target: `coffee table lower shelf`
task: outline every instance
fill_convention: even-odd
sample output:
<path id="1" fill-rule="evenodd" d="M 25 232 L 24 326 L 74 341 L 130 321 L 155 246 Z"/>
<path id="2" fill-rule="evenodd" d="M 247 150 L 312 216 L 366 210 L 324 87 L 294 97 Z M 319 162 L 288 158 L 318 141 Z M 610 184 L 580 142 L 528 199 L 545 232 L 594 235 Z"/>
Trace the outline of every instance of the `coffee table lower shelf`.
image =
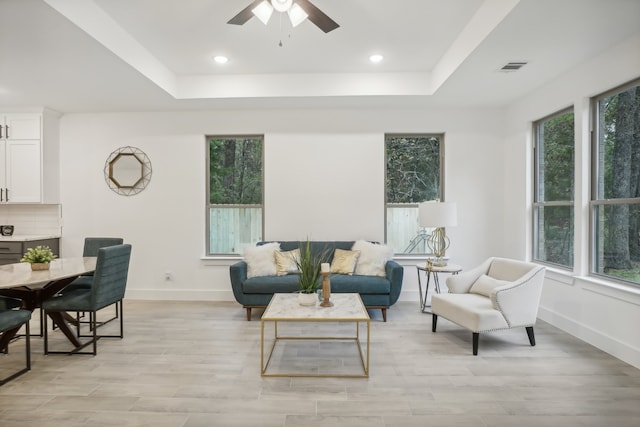
<path id="1" fill-rule="evenodd" d="M 359 295 L 360 294 L 332 294 L 333 307 L 322 307 L 318 305 L 310 307 L 300 306 L 297 302 L 297 296 L 290 294 L 275 294 L 261 319 L 261 377 L 322 377 L 345 378 L 369 378 L 370 330 L 370 319 Z M 338 342 L 353 342 L 357 351 L 362 369 L 360 373 L 331 372 L 318 370 L 314 372 L 279 370 L 275 372 L 268 372 L 274 352 L 279 345 L 286 345 L 284 341 L 315 342 L 333 341 Z M 346 335 L 319 334 L 309 335 L 303 334 L 312 327 L 325 326 L 327 322 L 333 322 L 340 325 L 351 323 L 355 324 L 355 334 L 348 331 Z M 279 324 L 293 325 L 298 324 L 300 328 L 300 335 L 282 334 L 279 330 Z M 272 343 L 265 345 L 265 328 L 273 327 Z M 361 324 L 366 325 L 366 334 L 361 333 Z M 363 335 L 366 335 L 366 343 L 361 342 Z M 339 330 L 343 332 L 343 326 L 331 330 Z"/>

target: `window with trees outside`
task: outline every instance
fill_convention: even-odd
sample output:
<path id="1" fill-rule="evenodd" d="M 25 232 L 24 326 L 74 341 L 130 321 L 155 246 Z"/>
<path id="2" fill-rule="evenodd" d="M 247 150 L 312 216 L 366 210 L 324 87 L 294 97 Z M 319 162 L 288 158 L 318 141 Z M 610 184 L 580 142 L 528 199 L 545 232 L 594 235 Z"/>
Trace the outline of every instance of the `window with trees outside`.
<path id="1" fill-rule="evenodd" d="M 425 254 L 429 252 L 426 246 L 426 239 L 428 230 L 420 227 L 418 217 L 418 203 L 443 198 L 442 184 L 443 180 L 443 135 L 439 134 L 411 135 L 385 135 L 386 157 L 386 243 L 393 248 L 396 254 Z"/>
<path id="2" fill-rule="evenodd" d="M 538 261 L 572 269 L 574 257 L 574 173 L 575 153 L 574 112 L 570 109 L 555 114 L 534 123 L 534 139 L 535 143 L 534 154 L 535 167 L 533 215 L 534 232 L 533 246 L 533 258 Z"/>
<path id="3" fill-rule="evenodd" d="M 592 101 L 593 121 L 592 187 L 591 214 L 592 240 L 591 269 L 593 274 L 600 275 L 634 284 L 640 286 L 640 79 L 632 83 L 596 97 Z"/>
<path id="4" fill-rule="evenodd" d="M 207 197 L 208 201 L 207 242 L 207 251 L 208 255 L 223 254 L 241 254 L 245 246 L 254 246 L 263 236 L 263 136 L 207 136 L 208 164 Z"/>

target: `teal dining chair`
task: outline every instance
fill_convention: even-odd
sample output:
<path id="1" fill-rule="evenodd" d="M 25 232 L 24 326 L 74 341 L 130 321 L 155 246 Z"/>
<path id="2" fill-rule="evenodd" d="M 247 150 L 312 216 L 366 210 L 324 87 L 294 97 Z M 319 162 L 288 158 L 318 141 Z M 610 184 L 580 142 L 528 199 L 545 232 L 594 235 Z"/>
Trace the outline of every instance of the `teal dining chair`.
<path id="1" fill-rule="evenodd" d="M 4 354 L 8 354 L 9 343 L 24 324 L 25 328 L 25 338 L 26 365 L 18 371 L 0 380 L 0 386 L 15 378 L 25 373 L 31 369 L 30 346 L 30 339 L 29 322 L 31 318 L 31 311 L 20 308 L 22 303 L 20 300 L 6 297 L 0 297 L 0 351 Z"/>
<path id="2" fill-rule="evenodd" d="M 101 338 L 123 338 L 124 323 L 123 314 L 123 301 L 126 288 L 131 252 L 131 244 L 122 244 L 98 249 L 96 266 L 91 285 L 87 287 L 75 287 L 71 285 L 62 289 L 59 293 L 44 301 L 42 305 L 44 312 L 45 325 L 44 330 L 44 353 L 97 354 L 97 341 Z M 89 314 L 89 327 L 91 331 L 90 340 L 69 351 L 50 351 L 48 337 L 47 318 L 53 314 L 58 321 L 64 321 L 62 316 L 56 315 L 68 312 L 84 312 Z M 120 331 L 119 335 L 97 335 L 96 312 L 113 304 L 119 305 Z M 93 345 L 93 352 L 82 352 L 81 350 L 91 344 Z M 78 337 L 80 335 L 80 322 L 77 326 Z"/>
<path id="3" fill-rule="evenodd" d="M 96 257 L 100 248 L 117 245 L 121 245 L 124 241 L 123 238 L 113 237 L 86 237 L 84 241 L 83 252 L 83 257 Z M 93 272 L 79 277 L 69 284 L 67 290 L 71 290 L 75 288 L 84 287 L 90 287 L 93 282 Z M 114 316 L 106 320 L 97 323 L 98 326 L 101 326 L 112 321 L 117 319 L 119 316 L 119 309 L 117 304 L 114 304 L 115 312 Z M 78 322 L 80 322 L 79 313 L 76 317 Z"/>

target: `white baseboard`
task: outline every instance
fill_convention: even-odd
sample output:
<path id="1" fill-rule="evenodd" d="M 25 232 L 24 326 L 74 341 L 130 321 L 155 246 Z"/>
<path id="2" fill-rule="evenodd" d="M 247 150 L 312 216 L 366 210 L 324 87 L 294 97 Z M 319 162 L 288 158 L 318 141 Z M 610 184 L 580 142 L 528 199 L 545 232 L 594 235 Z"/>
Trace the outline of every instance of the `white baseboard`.
<path id="1" fill-rule="evenodd" d="M 168 300 L 179 301 L 235 301 L 232 290 L 227 290 L 223 291 L 219 290 L 176 290 L 140 289 L 127 289 L 126 294 L 126 298 L 140 300 L 160 300 L 164 301 Z"/>
<path id="2" fill-rule="evenodd" d="M 603 333 L 556 312 L 540 307 L 538 313 L 538 317 L 542 320 L 582 340 L 619 359 L 639 369 L 640 369 L 640 349 L 632 347 L 625 343 L 604 334 Z"/>

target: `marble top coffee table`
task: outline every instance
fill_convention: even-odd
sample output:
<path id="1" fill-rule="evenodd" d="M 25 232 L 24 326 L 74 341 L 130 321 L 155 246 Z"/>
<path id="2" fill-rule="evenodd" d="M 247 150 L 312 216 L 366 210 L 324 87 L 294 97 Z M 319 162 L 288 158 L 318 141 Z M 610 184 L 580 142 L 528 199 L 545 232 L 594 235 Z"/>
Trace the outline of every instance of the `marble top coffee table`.
<path id="1" fill-rule="evenodd" d="M 261 318 L 261 375 L 267 377 L 362 377 L 367 378 L 369 374 L 370 320 L 368 313 L 358 293 L 331 293 L 332 307 L 320 307 L 319 302 L 312 306 L 303 306 L 298 303 L 298 293 L 275 293 Z M 358 373 L 345 372 L 345 369 L 354 367 L 347 363 L 335 372 L 330 371 L 331 366 L 323 365 L 322 355 L 323 349 L 314 347 L 314 343 L 327 341 L 344 342 L 355 342 L 354 351 L 359 357 L 362 366 Z M 307 344 L 302 347 L 288 349 L 282 347 L 278 353 L 277 347 L 287 345 L 286 341 L 296 341 Z M 265 346 L 265 329 L 273 329 L 272 344 Z M 360 330 L 361 324 L 366 325 L 366 344 L 363 350 Z M 269 373 L 270 362 L 273 366 L 276 352 L 279 366 Z M 338 353 L 345 352 L 341 348 Z"/>

